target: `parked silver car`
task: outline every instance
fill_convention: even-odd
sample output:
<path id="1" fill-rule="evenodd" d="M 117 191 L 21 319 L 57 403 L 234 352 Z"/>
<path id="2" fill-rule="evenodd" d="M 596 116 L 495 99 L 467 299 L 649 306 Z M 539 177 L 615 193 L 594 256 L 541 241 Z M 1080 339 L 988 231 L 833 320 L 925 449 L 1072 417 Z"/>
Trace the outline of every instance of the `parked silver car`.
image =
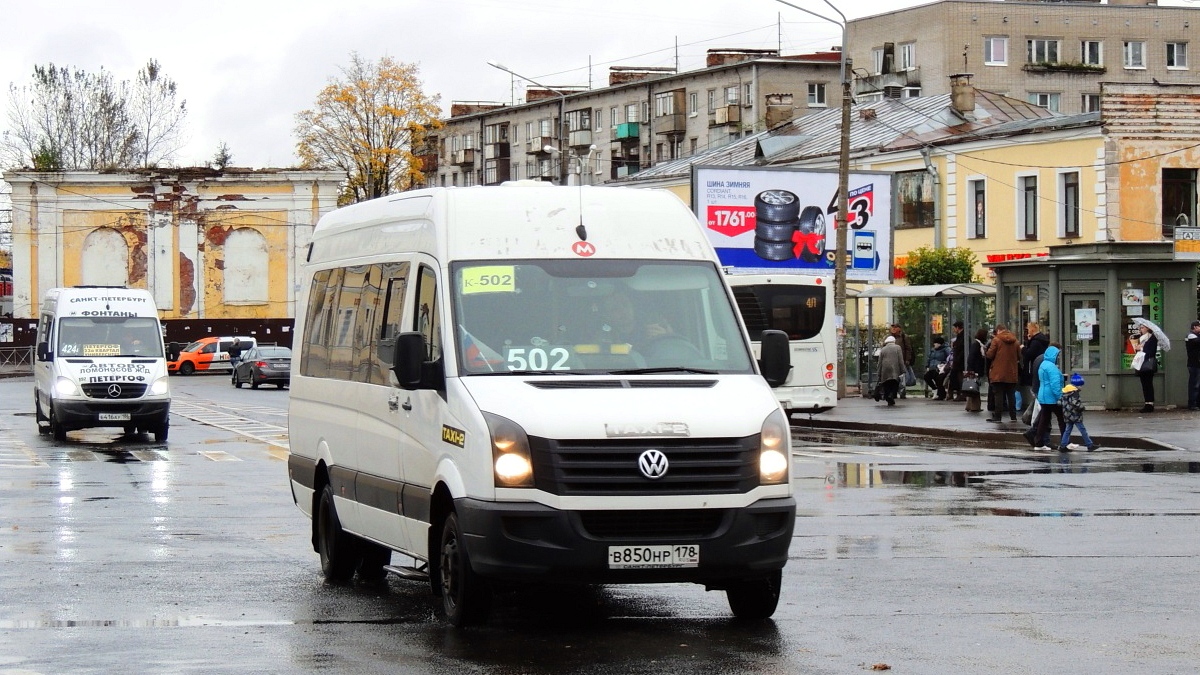
<path id="1" fill-rule="evenodd" d="M 258 346 L 242 353 L 240 361 L 234 369 L 232 375 L 232 384 L 239 389 L 245 383 L 249 383 L 252 388 L 256 389 L 262 384 L 273 384 L 282 389 L 290 384 L 291 351 L 288 347 L 278 346 Z"/>

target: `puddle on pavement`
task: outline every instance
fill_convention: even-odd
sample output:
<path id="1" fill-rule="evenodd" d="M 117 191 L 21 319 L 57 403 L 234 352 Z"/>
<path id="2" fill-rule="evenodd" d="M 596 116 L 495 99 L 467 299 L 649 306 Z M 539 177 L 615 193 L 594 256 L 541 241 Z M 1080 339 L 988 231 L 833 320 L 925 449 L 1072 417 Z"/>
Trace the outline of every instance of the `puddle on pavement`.
<path id="1" fill-rule="evenodd" d="M 1064 458 L 1045 456 L 1030 457 L 1035 463 L 1028 468 L 1013 467 L 997 470 L 955 471 L 923 470 L 908 470 L 879 468 L 879 462 L 837 462 L 836 476 L 826 475 L 826 483 L 840 487 L 906 487 L 910 488 L 969 487 L 986 483 L 989 479 L 1008 476 L 1047 474 L 1126 473 L 1161 474 L 1200 474 L 1200 462 L 1165 461 L 1155 462 L 1109 462 L 1088 457 L 1076 458 L 1069 455 Z"/>
<path id="2" fill-rule="evenodd" d="M 197 617 L 182 617 L 177 618 L 143 619 L 107 619 L 85 620 L 55 619 L 18 619 L 0 620 L 0 629 L 61 628 L 83 627 L 87 628 L 102 627 L 133 628 L 160 627 L 243 627 L 293 625 L 299 622 L 291 620 L 267 619 L 228 619 Z"/>

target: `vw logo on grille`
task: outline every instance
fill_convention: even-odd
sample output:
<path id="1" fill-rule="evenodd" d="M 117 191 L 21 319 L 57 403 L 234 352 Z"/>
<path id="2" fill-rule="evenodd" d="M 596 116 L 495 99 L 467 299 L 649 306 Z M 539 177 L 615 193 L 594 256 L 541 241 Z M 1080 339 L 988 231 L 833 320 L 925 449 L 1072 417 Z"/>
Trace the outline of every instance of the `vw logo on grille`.
<path id="1" fill-rule="evenodd" d="M 117 398 L 121 396 L 122 390 L 120 385 L 116 384 L 110 384 L 107 390 L 107 393 L 110 398 Z"/>
<path id="2" fill-rule="evenodd" d="M 655 449 L 651 449 L 643 452 L 639 457 L 638 462 L 638 466 L 642 474 L 650 479 L 658 479 L 666 475 L 668 468 L 668 460 L 665 454 L 659 450 Z"/>

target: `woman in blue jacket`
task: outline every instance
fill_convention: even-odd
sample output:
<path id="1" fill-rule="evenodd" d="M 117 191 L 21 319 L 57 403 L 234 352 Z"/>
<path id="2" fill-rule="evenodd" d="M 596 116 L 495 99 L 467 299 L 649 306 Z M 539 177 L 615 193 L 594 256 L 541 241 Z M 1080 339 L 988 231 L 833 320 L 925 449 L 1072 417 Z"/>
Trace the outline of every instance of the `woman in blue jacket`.
<path id="1" fill-rule="evenodd" d="M 1036 432 L 1032 429 L 1026 432 L 1026 437 L 1037 450 L 1044 451 L 1053 450 L 1048 445 L 1051 414 L 1058 420 L 1060 437 L 1066 426 L 1061 405 L 1063 382 L 1063 375 L 1057 363 L 1061 345 L 1053 342 L 1044 352 L 1042 362 L 1037 371 L 1039 386 L 1037 393 L 1037 399 L 1041 409 L 1036 422 Z"/>

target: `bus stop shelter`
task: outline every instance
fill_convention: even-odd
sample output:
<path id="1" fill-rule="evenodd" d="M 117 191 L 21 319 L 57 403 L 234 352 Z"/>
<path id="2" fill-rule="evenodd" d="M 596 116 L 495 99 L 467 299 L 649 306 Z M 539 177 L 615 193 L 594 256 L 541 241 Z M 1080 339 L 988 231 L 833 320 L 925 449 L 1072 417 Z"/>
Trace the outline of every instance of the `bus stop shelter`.
<path id="1" fill-rule="evenodd" d="M 923 330 L 914 334 L 911 326 L 905 326 L 914 350 L 914 366 L 919 383 L 924 369 L 925 355 L 934 336 L 942 335 L 950 346 L 952 336 L 951 326 L 956 321 L 963 321 L 963 334 L 968 340 L 976 329 L 991 322 L 995 314 L 996 287 L 986 284 L 967 283 L 919 286 L 889 285 L 867 285 L 847 294 L 857 299 L 856 308 L 861 313 L 865 300 L 866 322 L 856 320 L 860 333 L 857 365 L 861 394 L 869 397 L 876 383 L 878 371 L 876 349 L 881 346 L 886 327 L 895 321 L 894 301 L 906 299 L 923 300 Z M 885 299 L 893 309 L 886 321 L 881 335 L 876 335 L 875 304 L 876 299 Z"/>

